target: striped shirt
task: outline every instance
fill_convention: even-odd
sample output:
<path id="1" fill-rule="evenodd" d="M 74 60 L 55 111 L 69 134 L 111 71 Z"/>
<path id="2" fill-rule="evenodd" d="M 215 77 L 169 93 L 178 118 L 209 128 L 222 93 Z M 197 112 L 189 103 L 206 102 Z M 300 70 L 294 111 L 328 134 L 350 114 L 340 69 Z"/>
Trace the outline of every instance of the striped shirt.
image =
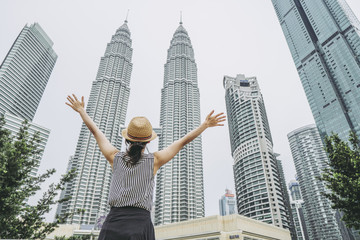
<path id="1" fill-rule="evenodd" d="M 120 152 L 115 155 L 113 166 L 113 171 L 108 202 L 110 206 L 119 207 L 124 207 L 129 206 L 141 208 L 151 211 L 153 199 L 154 179 L 153 171 L 154 163 L 154 159 L 153 154 L 144 154 L 137 164 L 133 166 L 131 165 L 127 166 L 125 160 L 128 159 L 124 152 Z"/>

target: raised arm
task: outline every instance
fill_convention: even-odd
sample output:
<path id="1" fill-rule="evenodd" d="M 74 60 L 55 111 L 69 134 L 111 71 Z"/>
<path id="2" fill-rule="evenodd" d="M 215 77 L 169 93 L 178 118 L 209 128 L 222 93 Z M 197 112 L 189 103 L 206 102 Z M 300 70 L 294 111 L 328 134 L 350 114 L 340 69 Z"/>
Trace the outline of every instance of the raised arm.
<path id="1" fill-rule="evenodd" d="M 84 106 L 85 106 L 84 102 L 84 98 L 82 95 L 81 102 L 77 99 L 77 98 L 73 93 L 73 97 L 69 95 L 67 98 L 68 102 L 65 103 L 69 106 L 74 110 L 79 113 L 82 119 L 90 131 L 94 136 L 97 142 L 102 153 L 112 166 L 113 165 L 113 161 L 115 154 L 120 151 L 114 147 L 100 130 L 86 112 Z"/>
<path id="2" fill-rule="evenodd" d="M 197 137 L 205 130 L 210 127 L 218 126 L 222 126 L 224 125 L 220 123 L 226 120 L 225 119 L 224 113 L 220 113 L 216 115 L 212 116 L 214 112 L 214 110 L 208 114 L 208 115 L 203 123 L 197 128 L 193 130 L 187 134 L 182 138 L 172 143 L 171 145 L 164 149 L 160 151 L 154 153 L 154 175 L 160 167 L 170 161 L 184 146 L 192 141 Z"/>

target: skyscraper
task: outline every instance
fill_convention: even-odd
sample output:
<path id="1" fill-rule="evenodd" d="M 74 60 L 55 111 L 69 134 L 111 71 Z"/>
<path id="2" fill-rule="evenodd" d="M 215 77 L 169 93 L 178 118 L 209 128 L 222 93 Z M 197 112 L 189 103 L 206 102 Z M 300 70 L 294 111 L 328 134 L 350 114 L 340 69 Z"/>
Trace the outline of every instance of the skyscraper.
<path id="1" fill-rule="evenodd" d="M 197 68 L 194 57 L 194 53 L 190 39 L 181 21 L 179 26 L 174 33 L 167 56 L 167 60 L 164 67 L 164 80 L 163 87 L 161 91 L 161 102 L 160 125 L 162 132 L 159 138 L 159 149 L 163 149 L 195 128 L 200 125 L 200 107 L 199 92 L 197 78 Z M 155 211 L 155 224 L 158 225 L 198 218 L 204 216 L 203 168 L 202 165 L 202 147 L 201 136 L 188 144 L 168 163 L 159 169 L 157 176 Z"/>
<path id="2" fill-rule="evenodd" d="M 33 119 L 46 86 L 57 59 L 57 55 L 52 48 L 53 44 L 51 40 L 37 22 L 29 26 L 25 25 L 6 56 L 0 67 L 0 116 L 3 116 L 6 122 L 4 127 L 11 131 L 12 135 L 16 135 L 19 131 L 23 121 L 28 119 L 29 125 L 28 133 L 33 134 L 39 131 L 40 142 L 39 149 L 44 150 L 51 130 L 31 122 Z M 42 156 L 42 152 L 37 158 L 38 166 L 33 168 L 31 175 L 35 176 Z"/>
<path id="3" fill-rule="evenodd" d="M 53 44 L 51 40 L 37 22 L 28 27 L 27 24 L 22 30 L 15 41 L 0 67 L 0 113 L 6 112 L 29 121 L 32 121 L 44 91 L 52 71 L 57 59 L 57 55 L 52 48 Z"/>
<path id="4" fill-rule="evenodd" d="M 219 211 L 221 216 L 229 215 L 237 213 L 236 212 L 236 206 L 235 195 L 231 193 L 232 192 L 228 189 L 226 189 L 224 194 L 219 201 Z"/>
<path id="5" fill-rule="evenodd" d="M 354 131 L 360 136 L 360 77 L 360 27 L 360 23 L 344 0 L 321 0 L 317 1 L 309 0 L 272 0 L 277 15 L 289 47 L 309 103 L 314 118 L 322 139 L 333 132 L 338 134 L 344 140 L 348 138 L 350 129 Z"/>
<path id="6" fill-rule="evenodd" d="M 236 78 L 225 76 L 223 80 L 226 104 L 232 155 L 234 160 L 234 167 L 233 165 L 236 192 L 238 213 L 245 216 L 281 227 L 288 228 L 289 226 L 283 193 L 282 194 L 280 179 L 276 159 L 274 155 L 272 139 L 264 103 L 256 77 L 246 78 L 240 73 Z"/>
<path id="7" fill-rule="evenodd" d="M 96 78 L 92 85 L 91 91 L 86 110 L 89 115 L 94 121 L 99 128 L 116 148 L 121 149 L 120 125 L 124 125 L 127 109 L 130 90 L 130 80 L 132 69 L 132 65 L 131 61 L 132 55 L 130 32 L 126 21 L 112 37 L 106 48 L 105 54 L 101 59 L 100 64 Z M 63 204 L 59 210 L 60 214 L 73 211 L 77 209 L 85 209 L 84 214 L 73 216 L 67 223 L 86 224 L 95 224 L 96 220 L 100 217 L 107 214 L 109 207 L 107 202 L 112 171 L 110 166 L 98 147 L 95 139 L 84 123 L 83 123 L 73 159 L 71 165 L 77 169 L 77 177 L 65 188 L 65 196 L 69 195 L 72 197 L 70 201 Z"/>
<path id="8" fill-rule="evenodd" d="M 323 182 L 317 179 L 320 175 L 322 170 L 326 167 L 327 156 L 323 148 L 322 142 L 318 131 L 315 125 L 308 125 L 293 131 L 288 134 L 288 137 L 292 154 L 294 161 L 302 196 L 304 201 L 303 208 L 307 230 L 309 235 L 309 239 L 349 239 L 347 231 L 340 220 L 339 213 L 332 209 L 330 200 L 321 194 L 321 192 L 328 192 Z"/>

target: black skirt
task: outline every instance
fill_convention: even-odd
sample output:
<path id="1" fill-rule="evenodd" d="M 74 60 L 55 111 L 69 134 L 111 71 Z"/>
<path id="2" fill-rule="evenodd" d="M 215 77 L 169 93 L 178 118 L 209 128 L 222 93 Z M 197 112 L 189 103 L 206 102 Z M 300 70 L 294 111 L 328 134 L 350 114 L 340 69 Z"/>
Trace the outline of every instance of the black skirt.
<path id="1" fill-rule="evenodd" d="M 108 214 L 104 223 L 101 229 L 100 234 L 98 240 L 155 240 L 155 236 L 154 229 L 153 225 L 151 221 L 150 212 L 144 209 L 133 207 L 111 207 L 110 213 Z"/>

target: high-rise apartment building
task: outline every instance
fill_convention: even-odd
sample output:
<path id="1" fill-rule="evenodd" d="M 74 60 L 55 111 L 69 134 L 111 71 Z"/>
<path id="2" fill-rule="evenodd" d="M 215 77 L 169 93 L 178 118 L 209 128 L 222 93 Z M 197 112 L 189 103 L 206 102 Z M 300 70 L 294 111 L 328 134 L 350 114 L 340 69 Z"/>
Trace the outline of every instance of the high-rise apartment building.
<path id="1" fill-rule="evenodd" d="M 234 160 L 233 166 L 235 183 L 238 213 L 245 216 L 281 227 L 289 228 L 289 221 L 287 215 L 284 198 L 281 187 L 281 181 L 275 156 L 274 156 L 272 139 L 264 103 L 256 77 L 244 78 L 246 77 L 240 74 L 235 77 L 224 76 L 223 83 L 225 90 L 225 95 L 230 138 L 232 155 Z"/>
<path id="2" fill-rule="evenodd" d="M 272 0 L 273 5 L 285 36 L 304 89 L 314 118 L 322 139 L 333 132 L 338 134 L 343 140 L 348 139 L 350 129 L 360 135 L 360 77 L 360 32 L 360 23 L 352 11 L 344 0 Z"/>
<path id="3" fill-rule="evenodd" d="M 320 193 L 329 191 L 325 187 L 324 183 L 318 179 L 322 171 L 326 166 L 327 156 L 325 151 L 324 151 L 320 135 L 316 126 L 313 124 L 295 130 L 289 133 L 288 137 L 292 154 L 294 161 L 302 196 L 304 201 L 303 208 L 306 226 L 309 235 L 309 239 L 350 239 L 348 235 L 349 233 L 340 220 L 339 213 L 331 208 L 331 202 L 323 195 Z"/>
<path id="4" fill-rule="evenodd" d="M 51 40 L 37 22 L 28 27 L 27 24 L 22 30 L 15 41 L 0 67 L 0 113 L 6 112 L 29 121 L 32 121 L 48 81 L 57 59 L 57 55 L 52 48 L 53 44 Z"/>
<path id="5" fill-rule="evenodd" d="M 221 216 L 229 215 L 237 213 L 236 212 L 236 204 L 235 195 L 228 189 L 226 189 L 224 194 L 219 201 L 219 211 Z"/>
<path id="6" fill-rule="evenodd" d="M 29 124 L 28 133 L 33 134 L 39 132 L 40 141 L 39 150 L 44 150 L 51 130 L 31 122 L 33 119 L 46 86 L 57 59 L 57 55 L 52 48 L 53 42 L 37 22 L 29 26 L 25 25 L 6 56 L 0 67 L 0 116 L 4 117 L 6 123 L 4 127 L 11 131 L 12 135 L 16 135 L 19 131 L 23 121 L 27 120 Z M 42 157 L 42 153 L 36 157 L 38 165 L 32 170 L 31 174 L 35 176 Z"/>
<path id="7" fill-rule="evenodd" d="M 38 148 L 41 152 L 40 154 L 36 155 L 33 156 L 36 161 L 36 165 L 31 171 L 31 176 L 36 176 L 45 147 L 47 143 L 48 138 L 50 134 L 50 130 L 44 127 L 39 125 L 32 122 L 28 122 L 29 124 L 28 133 L 32 136 L 37 133 L 39 134 L 39 139 Z M 14 115 L 7 112 L 6 112 L 2 114 L 0 112 L 0 116 L 4 117 L 5 123 L 3 127 L 11 132 L 11 135 L 15 137 L 19 132 L 21 127 L 24 120 L 23 118 Z"/>
<path id="8" fill-rule="evenodd" d="M 195 128 L 200 125 L 200 101 L 198 84 L 197 79 L 197 68 L 194 57 L 194 51 L 188 34 L 181 22 L 179 26 L 174 33 L 167 56 L 167 60 L 164 67 L 164 78 L 163 87 L 161 91 L 161 102 L 160 125 L 162 129 L 161 135 L 159 138 L 159 149 L 163 149 L 175 141 L 179 139 Z M 155 206 L 155 225 L 165 224 L 199 218 L 204 216 L 203 164 L 202 163 L 202 145 L 201 136 L 188 144 L 168 163 L 160 168 L 157 175 L 156 195 Z"/>
<path id="9" fill-rule="evenodd" d="M 130 89 L 130 80 L 132 69 L 132 65 L 131 60 L 133 51 L 131 47 L 132 42 L 126 20 L 125 22 L 112 37 L 106 48 L 105 54 L 101 59 L 100 64 L 96 78 L 92 85 L 91 91 L 86 110 L 89 115 L 111 143 L 117 148 L 121 150 L 120 126 L 124 125 L 128 104 Z M 107 214 L 109 209 L 108 202 L 108 197 L 112 172 L 111 168 L 107 161 L 100 151 L 95 139 L 84 123 L 83 123 L 73 159 L 71 165 L 77 169 L 77 177 L 65 188 L 65 194 L 71 196 L 71 200 L 63 204 L 59 210 L 60 215 L 68 212 L 72 212 L 77 209 L 85 209 L 84 213 L 80 215 L 74 215 L 67 223 L 85 224 L 95 224 L 97 219 Z"/>

